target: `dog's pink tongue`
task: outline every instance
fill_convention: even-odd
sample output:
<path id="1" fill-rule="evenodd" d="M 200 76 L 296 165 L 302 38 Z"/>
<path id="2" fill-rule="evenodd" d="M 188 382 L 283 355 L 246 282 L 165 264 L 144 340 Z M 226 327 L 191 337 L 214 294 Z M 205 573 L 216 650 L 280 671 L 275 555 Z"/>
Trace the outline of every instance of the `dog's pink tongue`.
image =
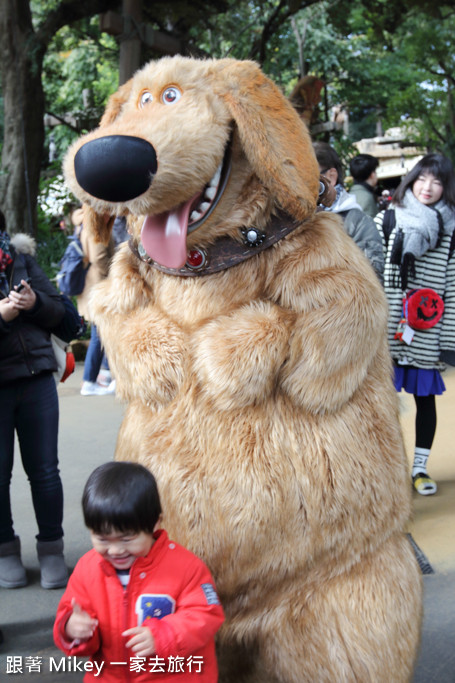
<path id="1" fill-rule="evenodd" d="M 187 254 L 186 239 L 189 214 L 194 198 L 172 211 L 146 217 L 141 232 L 141 242 L 147 254 L 156 262 L 166 267 L 173 268 L 180 268 L 185 265 Z"/>

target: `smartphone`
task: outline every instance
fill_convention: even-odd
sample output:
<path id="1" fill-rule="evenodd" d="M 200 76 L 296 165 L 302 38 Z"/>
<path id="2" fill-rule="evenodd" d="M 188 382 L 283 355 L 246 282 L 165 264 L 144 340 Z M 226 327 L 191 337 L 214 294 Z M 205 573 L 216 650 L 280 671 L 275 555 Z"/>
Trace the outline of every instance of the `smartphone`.
<path id="1" fill-rule="evenodd" d="M 21 290 L 25 287 L 24 286 L 21 281 L 16 287 L 15 290 L 17 292 L 23 291 Z M 28 278 L 24 281 L 28 284 L 32 283 L 31 282 L 31 278 Z"/>

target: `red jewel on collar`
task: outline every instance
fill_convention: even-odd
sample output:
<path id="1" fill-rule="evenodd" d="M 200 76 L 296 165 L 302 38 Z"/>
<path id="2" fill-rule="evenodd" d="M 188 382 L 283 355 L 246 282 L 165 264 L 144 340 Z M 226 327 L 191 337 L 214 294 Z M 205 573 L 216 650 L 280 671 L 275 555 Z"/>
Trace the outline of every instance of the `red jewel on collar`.
<path id="1" fill-rule="evenodd" d="M 206 267 L 207 263 L 207 255 L 205 251 L 196 247 L 188 252 L 187 257 L 186 265 L 190 270 L 198 271 Z"/>

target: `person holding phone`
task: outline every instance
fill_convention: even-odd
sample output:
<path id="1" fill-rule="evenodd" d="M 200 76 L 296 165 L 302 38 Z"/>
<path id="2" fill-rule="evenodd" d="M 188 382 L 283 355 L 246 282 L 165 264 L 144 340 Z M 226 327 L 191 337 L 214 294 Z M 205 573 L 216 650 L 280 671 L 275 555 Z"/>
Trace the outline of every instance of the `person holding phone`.
<path id="1" fill-rule="evenodd" d="M 63 490 L 59 472 L 57 451 L 59 408 L 56 386 L 53 373 L 58 369 L 50 338 L 51 331 L 63 318 L 65 309 L 60 296 L 34 259 L 35 241 L 27 235 L 15 235 L 11 240 L 5 229 L 5 219 L 0 211 L 0 587 L 15 588 L 27 585 L 27 577 L 21 558 L 20 538 L 15 534 L 11 510 L 10 485 L 13 466 L 15 432 L 18 438 L 23 466 L 29 480 L 38 530 L 37 549 L 41 572 L 41 585 L 45 588 L 65 587 L 68 577 L 68 572 L 63 555 Z"/>

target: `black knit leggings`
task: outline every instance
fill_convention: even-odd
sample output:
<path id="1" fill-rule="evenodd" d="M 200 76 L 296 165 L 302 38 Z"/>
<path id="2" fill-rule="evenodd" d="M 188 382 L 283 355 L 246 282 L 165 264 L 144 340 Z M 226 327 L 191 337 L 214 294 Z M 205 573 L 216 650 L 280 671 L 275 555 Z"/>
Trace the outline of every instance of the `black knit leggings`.
<path id="1" fill-rule="evenodd" d="M 431 449 L 436 429 L 437 420 L 435 395 L 421 396 L 414 395 L 416 406 L 416 447 Z"/>

